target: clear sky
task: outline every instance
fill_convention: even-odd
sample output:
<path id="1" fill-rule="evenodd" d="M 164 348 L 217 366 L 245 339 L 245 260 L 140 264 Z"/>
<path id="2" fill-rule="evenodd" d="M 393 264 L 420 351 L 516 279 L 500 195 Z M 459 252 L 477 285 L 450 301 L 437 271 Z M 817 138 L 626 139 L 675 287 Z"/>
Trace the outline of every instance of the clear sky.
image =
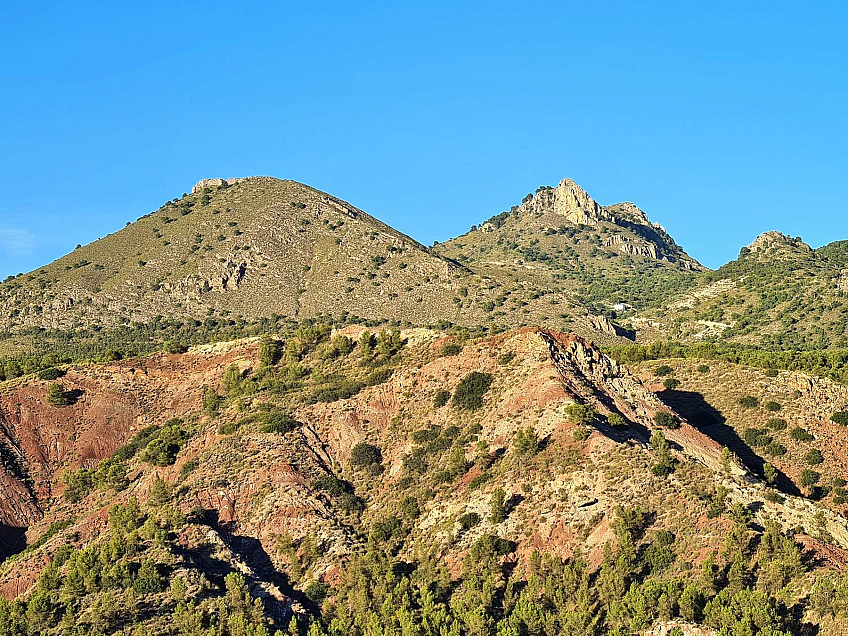
<path id="1" fill-rule="evenodd" d="M 489 2 L 200 2 L 6 3 L 0 33 L 0 277 L 29 270 L 116 229 L 187 190 L 202 177 L 268 175 L 299 180 L 343 198 L 423 242 L 446 239 L 519 202 L 527 192 L 570 176 L 602 204 L 632 200 L 671 233 L 692 255 L 713 268 L 734 257 L 763 230 L 776 229 L 818 245 L 848 237 L 848 7 L 844 2 L 626 2 Z"/>

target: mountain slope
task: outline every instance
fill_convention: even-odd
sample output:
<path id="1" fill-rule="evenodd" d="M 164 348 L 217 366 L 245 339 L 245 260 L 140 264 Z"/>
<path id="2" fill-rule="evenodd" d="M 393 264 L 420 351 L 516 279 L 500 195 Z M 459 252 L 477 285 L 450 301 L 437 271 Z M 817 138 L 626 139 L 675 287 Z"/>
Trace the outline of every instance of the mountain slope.
<path id="1" fill-rule="evenodd" d="M 243 341 L 97 366 L 73 365 L 59 381 L 80 393 L 75 404 L 59 407 L 45 405 L 47 382 L 29 378 L 6 384 L 0 398 L 7 439 L 22 449 L 28 474 L 46 474 L 34 491 L 45 518 L 27 523 L 31 547 L 0 567 L 0 589 L 9 597 L 30 599 L 20 611 L 0 604 L 0 615 L 41 633 L 56 633 L 69 621 L 90 633 L 144 625 L 151 633 L 193 634 L 210 627 L 228 634 L 224 616 L 285 629 L 292 615 L 300 617 L 303 634 L 310 616 L 339 633 L 360 634 L 358 625 L 432 625 L 422 633 L 493 633 L 513 626 L 518 634 L 548 625 L 551 633 L 602 634 L 618 627 L 635 634 L 676 624 L 687 630 L 745 625 L 745 608 L 757 608 L 757 626 L 748 633 L 792 634 L 821 627 L 820 636 L 838 635 L 847 619 L 813 598 L 810 589 L 828 579 L 827 567 L 845 567 L 848 521 L 802 497 L 772 498 L 746 467 L 619 365 L 576 336 L 530 328 L 465 343 L 425 328 L 380 334 L 372 341 L 359 326 L 339 331 L 307 326 L 279 343 Z M 126 411 L 103 444 L 91 445 L 89 432 L 114 420 L 87 421 L 85 406 L 115 391 L 125 395 Z M 68 432 L 80 438 L 58 463 L 43 451 Z M 659 413 L 675 418 L 673 427 Z"/>
<path id="2" fill-rule="evenodd" d="M 435 251 L 494 277 L 528 279 L 572 295 L 582 306 L 594 308 L 597 313 L 610 311 L 614 305 L 624 305 L 640 309 L 660 301 L 667 293 L 691 287 L 696 282 L 696 273 L 704 270 L 703 266 L 687 255 L 659 225 L 651 222 L 642 210 L 631 203 L 601 206 L 571 179 L 565 179 L 555 188 L 542 186 L 509 211 L 498 215 L 467 233 L 438 246 Z"/>
<path id="3" fill-rule="evenodd" d="M 741 251 L 739 257 L 715 271 L 704 275 L 696 288 L 634 321 L 638 329 L 641 319 L 662 327 L 668 337 L 683 339 L 718 338 L 725 341 L 790 349 L 848 348 L 848 308 L 844 301 L 848 288 L 848 241 L 839 241 L 814 250 L 802 241 L 776 232 L 766 232 Z"/>
<path id="4" fill-rule="evenodd" d="M 8 278 L 0 287 L 0 327 L 14 334 L 31 327 L 51 329 L 102 328 L 163 318 L 203 320 L 207 317 L 254 320 L 276 314 L 295 320 L 322 314 L 433 325 L 441 320 L 469 326 L 508 328 L 528 324 L 564 325 L 584 335 L 608 342 L 630 334 L 606 321 L 617 301 L 640 308 L 657 302 L 671 288 L 688 288 L 701 267 L 639 209 L 628 203 L 602 208 L 571 180 L 539 191 L 507 215 L 499 215 L 467 235 L 429 249 L 343 201 L 297 182 L 261 177 L 241 179 L 200 181 L 192 190 L 115 233 L 83 247 L 33 273 Z"/>
<path id="5" fill-rule="evenodd" d="M 240 180 L 207 180 L 199 183 L 190 194 L 173 201 L 115 233 L 86 246 L 33 273 L 7 282 L 2 287 L 0 322 L 6 329 L 27 325 L 68 328 L 84 325 L 148 320 L 155 316 L 202 317 L 211 311 L 250 319 L 275 314 L 293 317 L 344 311 L 369 317 L 408 320 L 424 312 L 452 319 L 459 313 L 453 299 L 468 274 L 461 267 L 430 255 L 423 246 L 348 204 L 297 182 L 258 177 Z"/>

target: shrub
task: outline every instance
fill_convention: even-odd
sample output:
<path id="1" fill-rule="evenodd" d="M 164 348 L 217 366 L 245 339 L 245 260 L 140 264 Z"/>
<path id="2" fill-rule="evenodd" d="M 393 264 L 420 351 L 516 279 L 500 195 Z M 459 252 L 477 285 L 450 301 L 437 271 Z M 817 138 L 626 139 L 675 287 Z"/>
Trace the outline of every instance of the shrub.
<path id="1" fill-rule="evenodd" d="M 659 411 L 654 415 L 653 420 L 656 425 L 671 429 L 675 429 L 680 428 L 680 424 L 677 418 L 671 412 L 665 411 Z"/>
<path id="2" fill-rule="evenodd" d="M 181 468 L 180 471 L 180 477 L 185 478 L 199 466 L 199 461 L 195 459 L 187 461 Z"/>
<path id="3" fill-rule="evenodd" d="M 55 380 L 65 375 L 64 371 L 51 366 L 50 368 L 44 369 L 38 372 L 38 378 L 44 380 Z"/>
<path id="4" fill-rule="evenodd" d="M 795 427 L 790 431 L 790 435 L 794 440 L 799 441 L 807 442 L 811 441 L 815 438 L 802 427 Z"/>
<path id="5" fill-rule="evenodd" d="M 779 373 L 777 369 L 768 369 L 765 371 L 765 375 L 772 378 L 776 377 L 780 374 Z"/>
<path id="6" fill-rule="evenodd" d="M 785 419 L 779 418 L 772 418 L 767 421 L 767 426 L 771 429 L 775 431 L 781 431 L 787 429 L 787 423 Z"/>
<path id="7" fill-rule="evenodd" d="M 307 598 L 314 603 L 318 603 L 324 599 L 328 595 L 330 588 L 326 583 L 319 581 L 313 581 L 308 584 L 304 590 L 304 593 Z"/>
<path id="8" fill-rule="evenodd" d="M 787 450 L 785 446 L 776 442 L 772 442 L 766 446 L 764 452 L 768 455 L 772 457 L 781 456 L 786 454 Z"/>
<path id="9" fill-rule="evenodd" d="M 766 461 L 763 466 L 763 472 L 765 480 L 769 484 L 775 484 L 777 477 L 777 472 L 774 466 Z"/>
<path id="10" fill-rule="evenodd" d="M 764 404 L 766 410 L 772 412 L 776 412 L 780 410 L 782 405 L 774 401 L 769 401 Z"/>
<path id="11" fill-rule="evenodd" d="M 493 493 L 490 502 L 490 519 L 491 523 L 496 524 L 503 522 L 506 518 L 506 507 L 505 502 L 506 498 L 506 494 L 503 488 L 497 488 Z"/>
<path id="12" fill-rule="evenodd" d="M 457 386 L 454 392 L 452 402 L 455 407 L 466 410 L 476 410 L 482 407 L 483 403 L 483 396 L 488 390 L 493 382 L 493 378 L 490 374 L 474 371 L 464 377 Z"/>
<path id="13" fill-rule="evenodd" d="M 625 420 L 623 416 L 618 413 L 611 413 L 607 418 L 607 423 L 611 426 L 615 428 L 623 427 L 627 425 L 627 421 Z"/>
<path id="14" fill-rule="evenodd" d="M 455 342 L 448 342 L 443 345 L 440 349 L 439 354 L 441 356 L 453 356 L 458 354 L 462 351 L 463 347 L 459 344 Z"/>
<path id="15" fill-rule="evenodd" d="M 739 402 L 740 405 L 746 408 L 756 408 L 759 404 L 759 399 L 753 396 L 747 396 L 740 399 Z"/>
<path id="16" fill-rule="evenodd" d="M 590 435 L 588 431 L 585 428 L 579 427 L 573 431 L 573 437 L 574 441 L 585 441 Z"/>
<path id="17" fill-rule="evenodd" d="M 282 357 L 282 347 L 280 341 L 271 338 L 264 335 L 260 341 L 259 350 L 259 361 L 262 366 L 271 366 L 276 364 Z"/>
<path id="18" fill-rule="evenodd" d="M 222 435 L 230 435 L 236 432 L 240 426 L 240 422 L 227 422 L 219 425 L 218 429 L 218 433 Z"/>
<path id="19" fill-rule="evenodd" d="M 164 347 L 165 351 L 171 354 L 178 354 L 185 353 L 188 349 L 188 347 L 179 341 L 175 339 L 170 339 L 164 342 Z"/>
<path id="20" fill-rule="evenodd" d="M 678 388 L 681 384 L 679 380 L 672 378 L 667 378 L 664 382 L 664 386 L 666 390 L 674 390 Z"/>
<path id="21" fill-rule="evenodd" d="M 450 401 L 451 395 L 450 391 L 441 389 L 436 392 L 434 399 L 434 408 L 440 408 L 446 405 Z"/>
<path id="22" fill-rule="evenodd" d="M 53 382 L 48 385 L 46 397 L 48 403 L 55 407 L 64 407 L 71 404 L 71 400 L 64 388 L 63 385 L 57 382 Z"/>
<path id="23" fill-rule="evenodd" d="M 489 471 L 484 471 L 472 479 L 469 483 L 468 488 L 473 490 L 492 479 L 492 475 Z"/>
<path id="24" fill-rule="evenodd" d="M 513 447 L 517 455 L 524 457 L 535 455 L 538 451 L 539 447 L 539 438 L 531 426 L 525 429 L 519 429 L 516 433 L 513 440 Z"/>
<path id="25" fill-rule="evenodd" d="M 223 404 L 223 400 L 214 387 L 209 387 L 205 388 L 203 406 L 206 413 L 210 415 L 215 415 Z"/>
<path id="26" fill-rule="evenodd" d="M 835 412 L 831 417 L 831 421 L 832 421 L 843 426 L 848 426 L 848 412 Z"/>
<path id="27" fill-rule="evenodd" d="M 668 568 L 674 561 L 676 557 L 672 549 L 667 546 L 655 544 L 649 545 L 645 552 L 643 558 L 644 564 L 651 573 L 658 573 Z"/>
<path id="28" fill-rule="evenodd" d="M 575 404 L 571 404 L 564 409 L 569 419 L 569 420 L 579 425 L 589 425 L 594 422 L 598 414 L 596 410 L 591 405 Z"/>
<path id="29" fill-rule="evenodd" d="M 373 541 L 378 543 L 387 541 L 394 536 L 400 534 L 402 530 L 400 521 L 395 515 L 390 515 L 375 522 L 372 526 L 370 537 Z"/>
<path id="30" fill-rule="evenodd" d="M 673 370 L 670 366 L 666 365 L 661 365 L 654 370 L 654 375 L 658 377 L 666 376 L 672 374 Z"/>
<path id="31" fill-rule="evenodd" d="M 743 438 L 748 445 L 754 447 L 766 447 L 772 443 L 772 439 L 764 430 L 755 428 L 747 428 L 743 434 Z"/>
<path id="32" fill-rule="evenodd" d="M 182 445 L 187 438 L 187 434 L 182 428 L 180 420 L 171 420 L 172 424 L 167 424 L 160 429 L 154 438 L 150 440 L 141 459 L 153 465 L 160 466 L 174 465 L 178 453 Z"/>
<path id="33" fill-rule="evenodd" d="M 260 430 L 264 433 L 271 433 L 286 434 L 297 428 L 298 422 L 292 418 L 290 414 L 284 411 L 276 410 L 262 415 L 263 424 Z"/>
<path id="34" fill-rule="evenodd" d="M 708 365 L 702 364 L 697 367 L 698 372 L 701 373 L 708 373 L 710 372 L 710 368 Z"/>
<path id="35" fill-rule="evenodd" d="M 417 518 L 421 513 L 417 498 L 408 495 L 401 503 L 401 508 L 405 516 L 412 519 Z"/>
<path id="36" fill-rule="evenodd" d="M 509 364 L 515 357 L 515 352 L 507 352 L 499 357 L 498 361 L 501 366 L 505 366 Z"/>
<path id="37" fill-rule="evenodd" d="M 375 386 L 383 383 L 389 380 L 393 373 L 393 369 L 389 367 L 383 367 L 373 371 L 366 376 L 364 382 L 366 386 Z"/>
<path id="38" fill-rule="evenodd" d="M 805 469 L 801 471 L 800 476 L 799 483 L 804 487 L 810 487 L 818 483 L 820 479 L 820 474 L 817 472 L 810 469 Z"/>
<path id="39" fill-rule="evenodd" d="M 823 463 L 824 459 L 822 453 L 818 449 L 812 448 L 805 454 L 804 459 L 805 463 L 809 465 L 818 465 Z"/>
<path id="40" fill-rule="evenodd" d="M 465 513 L 458 518 L 458 522 L 462 530 L 468 530 L 473 527 L 479 524 L 480 520 L 480 514 L 473 512 L 469 513 Z"/>
<path id="41" fill-rule="evenodd" d="M 367 443 L 361 442 L 352 447 L 350 462 L 352 466 L 358 468 L 362 468 L 370 466 L 374 464 L 382 464 L 382 453 L 379 447 Z"/>

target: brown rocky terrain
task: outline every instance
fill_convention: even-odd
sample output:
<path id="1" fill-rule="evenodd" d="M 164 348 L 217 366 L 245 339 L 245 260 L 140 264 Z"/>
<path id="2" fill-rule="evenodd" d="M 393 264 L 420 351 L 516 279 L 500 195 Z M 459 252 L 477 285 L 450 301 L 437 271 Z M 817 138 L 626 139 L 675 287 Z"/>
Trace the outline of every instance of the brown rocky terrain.
<path id="1" fill-rule="evenodd" d="M 191 348 L 186 354 L 163 354 L 107 364 L 69 367 L 61 382 L 79 394 L 73 406 L 53 407 L 45 403 L 46 382 L 31 377 L 4 384 L 0 399 L 7 443 L 19 451 L 27 478 L 3 484 L 0 513 L 6 525 L 27 528 L 28 542 L 39 546 L 7 561 L 0 571 L 0 589 L 9 598 L 28 594 L 38 574 L 62 545 L 96 543 L 105 531 L 110 505 L 149 498 L 156 478 L 172 485 L 175 505 L 190 519 L 167 557 L 172 568 L 200 586 L 200 573 L 243 572 L 256 596 L 272 600 L 283 610 L 297 609 L 306 582 L 334 580 L 339 568 L 366 540 L 362 530 L 395 512 L 412 497 L 421 508 L 397 550 L 408 558 L 432 548 L 455 577 L 475 542 L 492 532 L 515 543 L 516 562 L 526 564 L 535 549 L 568 558 L 583 554 L 595 571 L 604 560 L 605 546 L 616 542 L 613 528 L 618 509 L 635 503 L 652 513 L 651 532 L 671 531 L 677 568 L 699 567 L 713 550 L 719 551 L 732 524 L 725 517 L 708 516 L 706 494 L 725 487 L 729 502 L 749 508 L 756 524 L 776 520 L 785 531 L 794 533 L 825 567 L 844 568 L 848 539 L 848 521 L 803 497 L 785 493 L 781 501 L 766 499 L 766 490 L 739 453 L 723 458 L 725 439 L 682 410 L 676 410 L 645 373 L 642 380 L 577 336 L 539 328 L 527 328 L 460 344 L 449 334 L 423 329 L 406 330 L 390 377 L 346 397 L 325 401 L 303 398 L 328 377 L 360 367 L 358 347 L 346 358 L 319 358 L 320 349 L 301 358 L 310 375 L 286 388 L 243 393 L 212 414 L 204 405 L 205 385 L 226 394 L 225 372 L 232 364 L 248 379 L 260 366 L 255 340 Z M 161 425 L 174 416 L 183 420 L 190 434 L 171 465 L 154 466 L 137 455 L 128 462 L 129 487 L 120 491 L 95 488 L 77 502 L 65 501 L 62 470 L 96 466 L 148 425 Z M 472 371 L 489 375 L 492 381 L 476 411 L 434 402 L 440 390 L 453 392 Z M 649 440 L 659 430 L 671 443 L 677 467 L 667 478 L 651 472 L 656 456 Z M 288 406 L 298 427 L 284 434 L 263 430 L 250 416 Z M 382 471 L 370 472 L 351 465 L 351 450 L 362 441 L 380 448 Z M 831 387 L 781 376 L 772 391 L 804 390 L 811 401 Z M 503 488 L 510 504 L 507 518 L 498 524 L 489 519 L 490 502 L 496 488 Z M 339 492 L 317 484 L 329 476 L 350 481 L 363 508 Z M 538 440 L 538 450 L 529 455 L 518 452 L 517 435 L 528 431 Z M 572 405 L 592 405 L 596 414 L 591 423 L 575 422 Z M 676 415 L 680 428 L 659 427 L 654 418 L 661 410 Z M 67 527 L 37 543 L 54 523 L 67 520 Z M 362 336 L 363 327 L 348 327 L 335 335 Z M 462 518 L 478 514 L 477 524 L 464 529 Z M 625 426 L 610 425 L 612 414 L 623 415 Z M 695 626 L 683 626 L 692 634 L 711 633 Z M 423 464 L 415 468 L 410 458 L 418 456 Z"/>

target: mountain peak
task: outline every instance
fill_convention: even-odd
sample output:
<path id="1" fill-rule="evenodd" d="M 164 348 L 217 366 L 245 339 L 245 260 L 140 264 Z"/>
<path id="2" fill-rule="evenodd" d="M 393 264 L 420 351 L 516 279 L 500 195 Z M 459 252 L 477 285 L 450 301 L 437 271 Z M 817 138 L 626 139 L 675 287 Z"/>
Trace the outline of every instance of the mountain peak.
<path id="1" fill-rule="evenodd" d="M 604 217 L 602 207 L 580 186 L 570 178 L 565 178 L 556 187 L 544 186 L 538 188 L 534 194 L 527 195 L 519 208 L 528 211 L 550 213 L 565 217 L 569 221 L 578 225 L 595 225 Z"/>
<path id="2" fill-rule="evenodd" d="M 791 251 L 808 253 L 812 252 L 812 248 L 799 237 L 792 237 L 777 231 L 765 231 L 757 237 L 746 249 L 748 253 L 772 254 L 779 252 Z"/>

